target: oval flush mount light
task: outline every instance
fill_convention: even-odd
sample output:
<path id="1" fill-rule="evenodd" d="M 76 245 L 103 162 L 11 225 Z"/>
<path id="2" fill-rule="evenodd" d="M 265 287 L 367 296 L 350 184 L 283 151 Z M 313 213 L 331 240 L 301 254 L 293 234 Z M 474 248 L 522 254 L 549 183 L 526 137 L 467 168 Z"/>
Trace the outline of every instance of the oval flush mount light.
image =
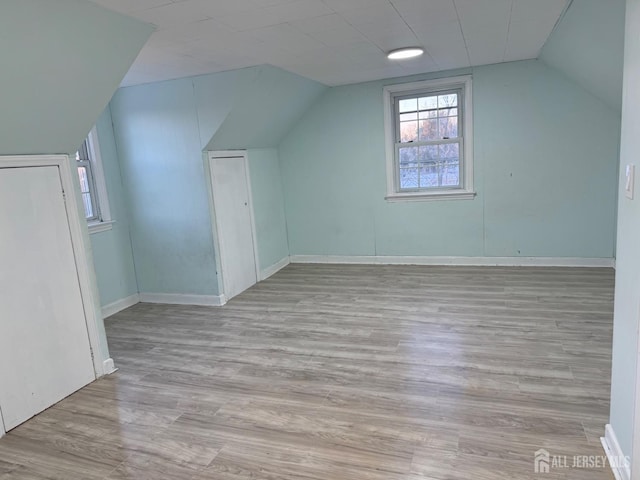
<path id="1" fill-rule="evenodd" d="M 389 52 L 387 55 L 388 59 L 396 60 L 412 58 L 422 55 L 424 53 L 424 49 L 420 47 L 406 47 L 404 48 L 396 49 Z"/>

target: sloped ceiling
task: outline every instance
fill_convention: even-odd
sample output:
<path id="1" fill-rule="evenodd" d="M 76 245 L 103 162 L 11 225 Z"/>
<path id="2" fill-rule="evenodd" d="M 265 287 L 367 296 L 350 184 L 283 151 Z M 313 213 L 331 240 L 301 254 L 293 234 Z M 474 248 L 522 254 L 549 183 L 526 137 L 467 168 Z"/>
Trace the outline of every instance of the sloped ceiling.
<path id="1" fill-rule="evenodd" d="M 266 65 L 240 70 L 241 75 L 238 79 L 234 101 L 229 113 L 214 134 L 205 149 L 210 150 L 276 147 L 295 123 L 327 88 L 321 84 L 288 72 L 276 67 Z"/>
<path id="2" fill-rule="evenodd" d="M 574 0 L 543 48 L 539 58 L 550 66 L 559 70 L 617 111 L 621 112 L 624 51 L 625 10 L 625 0 Z"/>
<path id="3" fill-rule="evenodd" d="M 267 64 L 271 64 L 330 86 L 501 62 L 536 58 L 569 0 L 92 0 L 100 5 L 154 24 L 158 27 L 125 79 L 125 86 Z M 386 57 L 386 51 L 412 45 L 425 47 L 425 55 L 405 62 L 390 61 Z"/>
<path id="4" fill-rule="evenodd" d="M 85 0 L 1 0 L 0 5 L 0 110 L 0 154 L 35 154 L 68 153 L 75 151 L 106 105 L 154 28 L 139 21 L 105 9 Z"/>

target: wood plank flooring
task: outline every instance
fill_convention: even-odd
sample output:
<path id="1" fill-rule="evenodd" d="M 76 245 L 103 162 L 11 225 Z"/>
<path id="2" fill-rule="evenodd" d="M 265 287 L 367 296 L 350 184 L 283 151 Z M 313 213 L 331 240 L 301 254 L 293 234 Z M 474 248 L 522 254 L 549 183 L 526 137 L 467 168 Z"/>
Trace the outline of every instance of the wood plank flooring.
<path id="1" fill-rule="evenodd" d="M 540 447 L 560 456 L 603 455 L 599 440 L 608 421 L 614 273 L 609 269 L 292 265 L 236 298 L 223 308 L 139 304 L 106 320 L 111 353 L 120 371 L 81 390 L 8 434 L 0 443 L 0 479 L 203 480 L 365 480 L 614 479 L 609 469 L 554 469 L 548 474 L 534 474 L 533 455 Z"/>

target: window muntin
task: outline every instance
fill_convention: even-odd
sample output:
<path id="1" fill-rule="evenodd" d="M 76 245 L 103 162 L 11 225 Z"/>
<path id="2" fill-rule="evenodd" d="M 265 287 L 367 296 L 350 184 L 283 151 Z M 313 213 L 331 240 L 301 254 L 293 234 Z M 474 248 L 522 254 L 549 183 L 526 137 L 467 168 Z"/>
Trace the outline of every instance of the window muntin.
<path id="1" fill-rule="evenodd" d="M 464 93 L 462 88 L 448 90 L 416 92 L 394 97 L 395 140 L 396 188 L 398 192 L 406 192 L 441 189 L 460 189 L 463 185 L 463 124 L 462 117 L 464 101 Z"/>
<path id="2" fill-rule="evenodd" d="M 97 198 L 97 191 L 94 173 L 88 140 L 86 138 L 83 143 L 76 153 L 76 164 L 80 185 L 86 220 L 89 222 L 101 222 L 99 206 Z"/>
<path id="3" fill-rule="evenodd" d="M 472 199 L 476 196 L 474 189 L 472 76 L 466 75 L 453 77 L 399 84 L 388 85 L 383 88 L 387 193 L 385 197 L 388 201 L 418 201 Z"/>
<path id="4" fill-rule="evenodd" d="M 103 167 L 97 130 L 95 125 L 76 153 L 75 159 L 84 210 L 90 234 L 106 231 L 111 229 L 114 222 L 111 217 L 108 195 Z"/>

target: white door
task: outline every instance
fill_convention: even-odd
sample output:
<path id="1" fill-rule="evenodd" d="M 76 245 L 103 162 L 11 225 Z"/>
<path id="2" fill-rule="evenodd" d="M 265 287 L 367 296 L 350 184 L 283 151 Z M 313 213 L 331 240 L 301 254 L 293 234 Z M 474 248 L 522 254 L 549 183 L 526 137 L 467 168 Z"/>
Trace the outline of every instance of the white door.
<path id="1" fill-rule="evenodd" d="M 254 247 L 254 233 L 247 170 L 246 157 L 216 157 L 210 154 L 210 163 L 216 226 L 225 298 L 230 299 L 257 283 L 256 258 Z"/>
<path id="2" fill-rule="evenodd" d="M 59 171 L 57 166 L 0 168 L 0 409 L 5 430 L 9 430 L 69 395 L 95 379 L 87 328 Z"/>

